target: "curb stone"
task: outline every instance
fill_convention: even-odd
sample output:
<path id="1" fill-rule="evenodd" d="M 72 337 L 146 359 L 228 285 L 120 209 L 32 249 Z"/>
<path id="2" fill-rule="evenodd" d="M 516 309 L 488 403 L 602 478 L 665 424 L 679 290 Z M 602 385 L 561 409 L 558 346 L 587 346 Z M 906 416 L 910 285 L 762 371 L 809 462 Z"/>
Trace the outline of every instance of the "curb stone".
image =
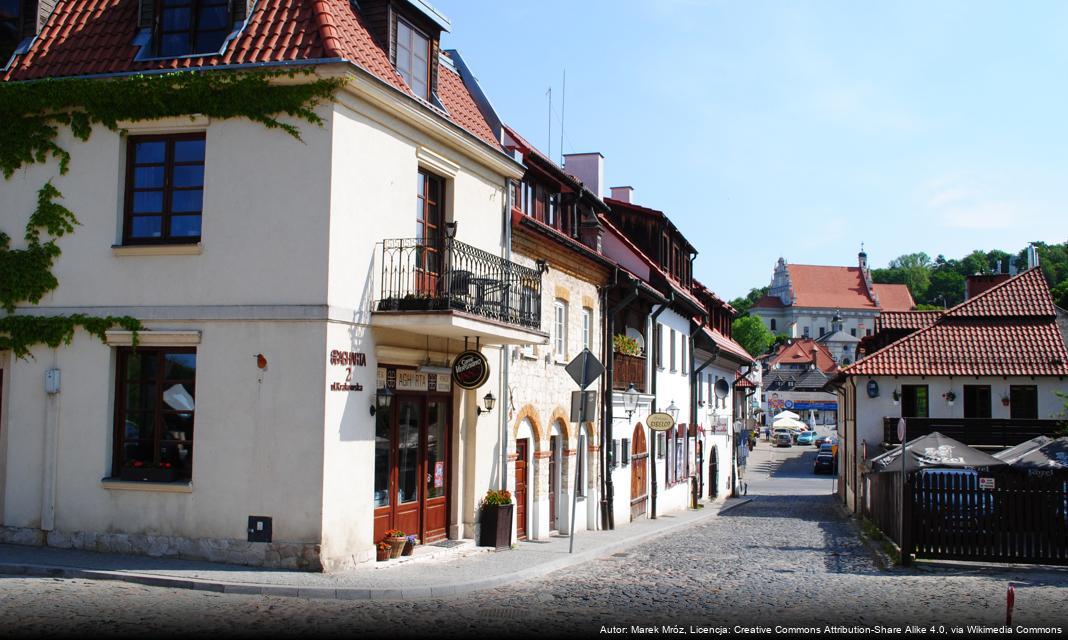
<path id="1" fill-rule="evenodd" d="M 152 586 L 233 594 L 344 600 L 418 600 L 430 598 L 447 598 L 542 576 L 555 571 L 590 561 L 703 521 L 753 501 L 753 497 L 745 497 L 699 514 L 692 519 L 670 524 L 601 546 L 536 565 L 495 576 L 464 582 L 423 587 L 371 589 L 364 587 L 301 587 L 289 585 L 228 582 L 190 578 L 52 565 L 9 563 L 0 563 L 0 573 L 19 575 L 73 579 L 110 580 Z"/>
<path id="2" fill-rule="evenodd" d="M 897 568 L 893 560 L 876 542 L 865 535 L 855 515 L 848 511 L 844 505 L 835 498 L 834 503 L 838 511 L 854 531 L 857 537 L 874 556 L 880 569 L 887 571 L 892 571 Z"/>

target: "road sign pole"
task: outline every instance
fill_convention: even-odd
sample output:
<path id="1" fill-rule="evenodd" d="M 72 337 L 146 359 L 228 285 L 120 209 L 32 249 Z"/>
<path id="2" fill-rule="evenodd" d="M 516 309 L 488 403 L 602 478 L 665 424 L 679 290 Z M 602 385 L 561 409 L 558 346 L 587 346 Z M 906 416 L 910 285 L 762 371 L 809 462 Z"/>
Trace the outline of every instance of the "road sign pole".
<path id="1" fill-rule="evenodd" d="M 575 533 L 577 503 L 577 499 L 580 487 L 580 483 L 585 479 L 581 477 L 582 459 L 582 453 L 585 449 L 585 435 L 580 433 L 578 437 L 578 451 L 576 452 L 575 479 L 572 494 L 572 505 L 570 534 L 569 553 L 573 553 Z M 585 403 L 583 403 L 583 408 L 585 412 Z"/>

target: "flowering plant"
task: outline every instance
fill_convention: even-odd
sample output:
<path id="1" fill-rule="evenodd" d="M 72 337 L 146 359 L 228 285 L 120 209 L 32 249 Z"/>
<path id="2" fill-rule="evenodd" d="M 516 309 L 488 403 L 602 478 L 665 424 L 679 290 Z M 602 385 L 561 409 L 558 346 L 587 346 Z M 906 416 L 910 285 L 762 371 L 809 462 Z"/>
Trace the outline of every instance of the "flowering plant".
<path id="1" fill-rule="evenodd" d="M 396 529 L 390 529 L 385 532 L 385 538 L 391 538 L 404 537 L 407 535 L 402 530 Z"/>
<path id="2" fill-rule="evenodd" d="M 376 547 L 379 552 L 386 552 L 392 550 L 392 545 L 387 542 L 384 541 L 377 543 Z"/>
<path id="3" fill-rule="evenodd" d="M 157 462 L 137 460 L 128 460 L 124 466 L 131 468 L 152 468 L 169 469 L 173 467 L 171 462 Z"/>
<path id="4" fill-rule="evenodd" d="M 491 506 L 495 506 L 511 504 L 512 500 L 510 492 L 506 490 L 494 490 L 490 489 L 487 493 L 483 501 L 484 505 Z"/>
<path id="5" fill-rule="evenodd" d="M 637 356 L 640 355 L 641 350 L 636 340 L 625 335 L 621 334 L 613 335 L 613 343 L 614 351 L 627 355 Z"/>
<path id="6" fill-rule="evenodd" d="M 407 536 L 407 543 L 414 545 L 418 544 L 418 540 L 416 535 L 412 534 Z"/>

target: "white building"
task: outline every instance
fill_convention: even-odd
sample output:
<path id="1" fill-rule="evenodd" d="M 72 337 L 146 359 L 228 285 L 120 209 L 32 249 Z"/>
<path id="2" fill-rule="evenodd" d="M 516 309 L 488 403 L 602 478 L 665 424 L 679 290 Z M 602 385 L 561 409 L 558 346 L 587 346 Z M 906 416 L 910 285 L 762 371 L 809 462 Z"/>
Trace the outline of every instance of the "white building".
<path id="1" fill-rule="evenodd" d="M 70 152 L 70 174 L 60 175 L 56 160 L 26 165 L 0 191 L 3 230 L 18 238 L 41 186 L 51 179 L 81 223 L 53 268 L 60 285 L 38 305 L 19 307 L 17 314 L 132 315 L 145 325 L 138 335 L 112 330 L 104 343 L 79 330 L 68 347 L 35 347 L 25 360 L 0 352 L 4 405 L 0 420 L 0 540 L 329 570 L 373 559 L 375 543 L 387 528 L 400 528 L 426 541 L 474 537 L 478 528 L 479 502 L 487 490 L 502 487 L 510 420 L 500 402 L 486 413 L 487 397 L 506 395 L 500 373 L 510 345 L 545 344 L 539 271 L 508 262 L 509 185 L 523 178 L 524 167 L 503 151 L 454 58 L 438 53 L 438 38 L 449 22 L 423 2 L 312 0 L 232 3 L 232 28 L 213 51 L 167 50 L 178 41 L 139 24 L 138 2 L 113 3 L 105 19 L 88 0 L 59 2 L 37 38 L 9 66 L 7 82 L 66 73 L 134 73 L 172 68 L 262 68 L 308 60 L 316 76 L 346 79 L 334 99 L 315 108 L 323 126 L 298 123 L 304 143 L 248 120 L 188 116 L 145 122 L 120 122 L 121 132 L 95 125 L 87 142 L 62 129 L 57 144 Z M 479 351 L 489 360 L 485 377 L 463 390 L 447 372 L 463 349 Z M 80 43 L 145 41 L 142 51 L 127 47 L 84 50 L 52 46 L 78 21 Z M 380 46 L 391 32 L 407 38 L 408 48 Z M 214 34 L 182 31 L 190 47 Z"/>

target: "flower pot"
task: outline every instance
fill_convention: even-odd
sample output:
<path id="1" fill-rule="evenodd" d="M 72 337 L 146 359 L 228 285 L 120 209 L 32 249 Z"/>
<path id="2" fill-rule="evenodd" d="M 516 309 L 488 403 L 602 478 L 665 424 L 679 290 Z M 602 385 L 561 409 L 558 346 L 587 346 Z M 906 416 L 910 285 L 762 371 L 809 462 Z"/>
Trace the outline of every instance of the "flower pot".
<path id="1" fill-rule="evenodd" d="M 411 556 L 413 552 L 414 548 L 414 544 L 410 542 L 406 541 L 401 556 Z"/>
<path id="2" fill-rule="evenodd" d="M 391 549 L 390 558 L 396 558 L 400 557 L 407 542 L 406 537 L 403 536 L 399 537 L 394 537 L 384 539 L 391 545 Z"/>
<path id="3" fill-rule="evenodd" d="M 175 479 L 175 470 L 171 468 L 141 467 L 125 467 L 120 470 L 119 479 L 130 481 L 155 482 L 173 482 Z"/>
<path id="4" fill-rule="evenodd" d="M 497 549 L 511 548 L 511 527 L 514 504 L 504 505 L 483 505 L 481 512 L 481 524 L 479 538 L 479 546 L 491 546 Z"/>
<path id="5" fill-rule="evenodd" d="M 377 561 L 386 561 L 390 559 L 391 553 L 391 547 L 386 549 L 376 549 L 376 553 Z"/>

